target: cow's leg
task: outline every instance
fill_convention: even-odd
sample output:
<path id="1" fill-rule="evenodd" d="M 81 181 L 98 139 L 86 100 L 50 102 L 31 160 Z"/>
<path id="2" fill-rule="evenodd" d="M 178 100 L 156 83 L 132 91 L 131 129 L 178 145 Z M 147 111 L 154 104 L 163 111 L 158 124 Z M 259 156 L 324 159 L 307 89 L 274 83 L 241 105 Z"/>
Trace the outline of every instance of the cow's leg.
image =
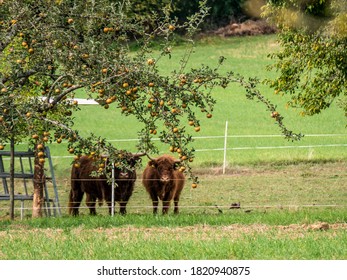
<path id="1" fill-rule="evenodd" d="M 79 189 L 72 189 L 70 190 L 69 199 L 69 205 L 68 203 L 69 214 L 75 216 L 79 215 L 79 209 L 81 202 L 83 198 L 83 194 L 85 194 Z"/>
<path id="2" fill-rule="evenodd" d="M 120 206 L 120 214 L 125 215 L 126 213 L 126 208 L 127 202 L 119 202 Z M 108 202 L 109 212 L 110 216 L 112 213 L 111 213 L 112 211 L 112 203 Z"/>
<path id="3" fill-rule="evenodd" d="M 158 211 L 158 208 L 159 202 L 157 198 L 156 200 L 152 201 L 153 209 L 153 214 L 156 215 Z"/>
<path id="4" fill-rule="evenodd" d="M 127 202 L 126 201 L 122 201 L 121 203 L 120 201 L 120 214 L 125 215 L 126 213 L 126 208 Z"/>
<path id="5" fill-rule="evenodd" d="M 180 195 L 181 191 L 177 191 L 174 196 L 174 214 L 179 214 L 179 208 L 178 204 L 179 204 Z"/>
<path id="6" fill-rule="evenodd" d="M 179 201 L 179 197 L 174 197 L 174 214 L 179 214 L 179 205 L 178 207 Z"/>
<path id="7" fill-rule="evenodd" d="M 113 214 L 112 213 L 112 203 L 111 202 L 107 202 L 108 207 L 109 211 L 109 215 Z"/>
<path id="8" fill-rule="evenodd" d="M 150 194 L 151 200 L 152 200 L 153 210 L 153 214 L 156 215 L 158 211 L 158 207 L 159 201 L 158 197 L 155 192 L 152 191 Z"/>
<path id="9" fill-rule="evenodd" d="M 120 214 L 124 215 L 127 213 L 126 208 L 127 204 L 129 201 L 133 191 L 134 187 L 134 182 L 129 181 L 129 182 L 124 183 L 121 193 L 121 198 L 119 202 L 120 206 Z"/>
<path id="10" fill-rule="evenodd" d="M 88 207 L 90 211 L 90 215 L 96 215 L 96 206 L 95 208 L 96 202 L 96 198 L 89 194 L 86 194 L 86 204 Z"/>
<path id="11" fill-rule="evenodd" d="M 170 201 L 165 201 L 167 200 L 163 201 L 163 205 L 162 212 L 163 215 L 167 214 L 170 207 Z"/>
<path id="12" fill-rule="evenodd" d="M 163 199 L 163 203 L 162 214 L 165 214 L 163 215 L 167 214 L 170 206 L 171 198 L 172 200 L 172 195 L 171 193 L 167 193 L 167 195 L 166 193 Z"/>

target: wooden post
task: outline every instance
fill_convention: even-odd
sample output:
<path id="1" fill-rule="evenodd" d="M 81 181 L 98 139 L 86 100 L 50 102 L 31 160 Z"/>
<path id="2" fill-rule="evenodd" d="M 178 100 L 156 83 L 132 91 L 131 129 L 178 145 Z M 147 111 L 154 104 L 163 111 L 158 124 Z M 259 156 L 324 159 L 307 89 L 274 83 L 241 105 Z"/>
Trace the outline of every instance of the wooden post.
<path id="1" fill-rule="evenodd" d="M 33 218 L 37 218 L 42 217 L 42 209 L 44 205 L 44 191 L 45 181 L 44 166 L 44 162 L 40 162 L 39 158 L 35 155 L 34 162 L 34 176 L 33 180 L 34 185 L 33 202 L 33 208 L 32 216 Z M 37 149 L 35 146 L 35 150 Z"/>

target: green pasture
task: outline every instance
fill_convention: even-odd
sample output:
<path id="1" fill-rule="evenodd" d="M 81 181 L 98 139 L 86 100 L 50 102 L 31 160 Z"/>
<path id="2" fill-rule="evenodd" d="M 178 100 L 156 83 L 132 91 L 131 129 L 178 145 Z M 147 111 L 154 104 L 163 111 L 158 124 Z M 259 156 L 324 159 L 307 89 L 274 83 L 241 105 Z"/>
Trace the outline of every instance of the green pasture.
<path id="1" fill-rule="evenodd" d="M 290 130 L 306 135 L 299 143 L 285 140 L 264 106 L 258 102 L 247 100 L 243 88 L 236 84 L 232 84 L 226 89 L 216 89 L 214 93 L 217 102 L 211 120 L 201 114 L 201 132 L 190 131 L 195 138 L 193 145 L 197 152 L 192 167 L 200 182 L 198 188 L 192 189 L 188 180 L 180 201 L 180 215 L 157 216 L 151 214 L 151 201 L 141 185 L 141 173 L 147 161 L 145 157 L 139 171 L 134 193 L 128 205 L 128 215 L 109 217 L 105 206 L 97 207 L 98 217 L 90 217 L 84 203 L 79 218 L 68 217 L 66 207 L 70 185 L 69 178 L 72 158 L 68 152 L 65 143 L 49 145 L 53 158 L 54 170 L 57 180 L 62 217 L 31 220 L 30 201 L 25 204 L 25 219 L 19 220 L 19 203 L 16 204 L 16 221 L 8 221 L 8 202 L 0 202 L 0 259 L 237 259 L 347 259 L 347 252 L 347 176 L 346 169 L 347 141 L 346 120 L 342 111 L 335 105 L 319 115 L 312 117 L 302 117 L 299 110 L 285 108 L 287 97 L 277 96 L 266 86 L 260 85 L 261 92 L 278 106 L 278 111 L 285 117 L 284 122 Z M 221 70 L 226 72 L 231 70 L 247 77 L 272 78 L 276 73 L 266 71 L 264 67 L 272 62 L 266 55 L 279 48 L 274 35 L 238 38 L 204 38 L 197 42 L 188 67 L 196 67 L 202 64 L 215 65 L 220 55 L 227 58 Z M 81 105 L 81 109 L 75 116 L 75 125 L 82 134 L 87 135 L 92 132 L 109 140 L 117 147 L 136 151 L 137 132 L 142 126 L 133 118 L 124 116 L 113 106 L 107 110 L 91 105 Z M 159 61 L 162 71 L 167 73 L 176 68 L 185 50 L 183 44 L 173 48 L 172 59 L 165 58 Z M 226 162 L 227 166 L 223 175 L 224 139 L 226 122 L 228 121 Z M 168 147 L 158 142 L 161 153 L 169 153 Z M 240 208 L 230 209 L 232 203 L 240 203 Z M 20 144 L 17 149 L 26 150 L 27 144 Z"/>
<path id="2" fill-rule="evenodd" d="M 223 151 L 226 122 L 228 121 L 226 162 L 231 169 L 233 166 L 276 162 L 346 160 L 346 147 L 347 143 L 346 120 L 342 111 L 335 105 L 319 115 L 310 117 L 301 117 L 299 109 L 286 108 L 287 96 L 276 96 L 268 86 L 260 84 L 259 88 L 264 95 L 274 103 L 278 105 L 277 109 L 284 117 L 284 121 L 289 130 L 306 135 L 299 142 L 286 141 L 263 104 L 246 98 L 244 89 L 238 84 L 234 83 L 226 89 L 216 88 L 213 94 L 217 101 L 212 119 L 208 119 L 201 112 L 201 131 L 197 133 L 189 126 L 187 120 L 186 128 L 196 140 L 191 146 L 197 150 L 193 167 L 222 166 L 224 157 Z M 219 57 L 223 55 L 227 59 L 221 69 L 222 72 L 233 71 L 248 77 L 257 77 L 261 79 L 274 77 L 276 73 L 266 71 L 265 67 L 273 62 L 266 56 L 271 52 L 278 49 L 275 35 L 262 36 L 227 38 L 210 37 L 204 38 L 196 43 L 195 50 L 191 55 L 187 68 L 194 68 L 204 64 L 212 67 L 216 65 Z M 127 117 L 121 114 L 119 109 L 112 106 L 107 110 L 95 105 L 81 105 L 81 110 L 75 114 L 75 126 L 84 135 L 88 135 L 92 132 L 111 141 L 117 147 L 136 152 L 137 132 L 143 127 L 133 116 Z M 57 174 L 66 174 L 72 160 L 66 150 L 66 144 L 59 144 L 52 143 L 50 147 L 56 167 Z M 179 62 L 186 50 L 185 45 L 180 45 L 173 48 L 171 60 L 167 56 L 157 62 L 165 74 L 179 67 Z M 158 142 L 160 153 L 169 153 L 169 147 Z M 18 147 L 20 149 L 27 149 L 25 144 Z"/>

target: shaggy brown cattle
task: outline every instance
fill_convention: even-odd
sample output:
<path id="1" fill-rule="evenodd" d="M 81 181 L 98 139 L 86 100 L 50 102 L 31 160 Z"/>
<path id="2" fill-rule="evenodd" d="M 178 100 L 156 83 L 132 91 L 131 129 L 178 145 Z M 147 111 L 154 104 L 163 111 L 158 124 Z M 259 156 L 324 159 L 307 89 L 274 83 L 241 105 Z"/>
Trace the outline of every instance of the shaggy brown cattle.
<path id="1" fill-rule="evenodd" d="M 71 188 L 69 196 L 69 205 L 68 203 L 69 214 L 74 215 L 79 215 L 79 207 L 83 198 L 84 193 L 86 193 L 86 204 L 90 210 L 90 214 L 95 215 L 96 213 L 95 204 L 98 199 L 100 206 L 104 200 L 108 204 L 110 213 L 111 213 L 112 187 L 111 183 L 107 181 L 106 176 L 102 175 L 99 177 L 92 177 L 91 174 L 93 171 L 97 171 L 98 167 L 92 159 L 87 156 L 82 156 L 79 160 L 79 167 L 73 166 L 71 172 Z M 119 203 L 120 207 L 120 214 L 126 214 L 126 206 L 133 192 L 136 178 L 136 174 L 135 170 L 122 170 L 118 168 L 115 168 L 115 182 L 116 186 L 114 192 L 115 201 Z M 140 159 L 140 156 L 135 155 L 128 160 L 129 166 L 133 168 L 138 160 Z"/>
<path id="2" fill-rule="evenodd" d="M 184 186 L 185 181 L 185 177 L 182 172 L 177 170 L 177 166 L 180 161 L 176 160 L 168 155 L 163 155 L 163 156 L 150 160 L 143 173 L 142 182 L 144 186 L 149 194 L 153 204 L 153 213 L 157 215 L 159 200 L 163 201 L 162 213 L 167 214 L 169 209 L 171 200 L 174 200 L 174 213 L 177 214 L 179 213 L 179 209 L 178 205 L 181 192 Z"/>

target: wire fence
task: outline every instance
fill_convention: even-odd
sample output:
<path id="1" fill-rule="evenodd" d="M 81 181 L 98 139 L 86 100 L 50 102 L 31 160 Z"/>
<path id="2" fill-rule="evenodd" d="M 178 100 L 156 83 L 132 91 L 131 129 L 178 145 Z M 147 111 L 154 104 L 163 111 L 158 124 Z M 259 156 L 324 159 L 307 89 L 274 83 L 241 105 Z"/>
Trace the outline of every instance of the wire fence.
<path id="1" fill-rule="evenodd" d="M 266 188 L 266 182 L 262 182 L 258 188 L 254 188 L 252 196 L 256 197 L 260 194 L 262 198 L 257 200 L 247 199 L 242 195 L 243 190 L 242 186 L 248 186 L 253 187 L 254 182 L 245 180 L 237 183 L 232 182 L 229 190 L 225 187 L 219 189 L 215 185 L 211 191 L 205 189 L 202 193 L 198 191 L 193 190 L 188 186 L 185 187 L 180 204 L 180 209 L 188 211 L 219 212 L 233 211 L 236 209 L 247 212 L 257 209 L 285 209 L 308 208 L 321 208 L 326 207 L 339 208 L 343 208 L 347 207 L 347 185 L 346 174 L 345 170 L 340 174 L 331 173 L 326 176 L 329 180 L 319 188 L 319 192 L 314 186 L 322 184 L 321 179 L 313 174 L 309 177 L 285 174 L 278 184 L 286 186 L 280 192 L 273 194 L 278 196 L 278 200 L 268 203 L 272 198 L 267 199 L 266 192 L 262 193 L 261 187 Z M 223 167 L 226 167 L 226 159 L 225 155 L 227 151 L 290 149 L 330 148 L 333 147 L 347 147 L 347 134 L 308 134 L 304 136 L 307 138 L 342 138 L 341 143 L 332 143 L 307 145 L 247 146 L 230 147 L 229 139 L 239 139 L 280 138 L 284 136 L 280 135 L 228 135 L 226 122 L 226 128 L 225 135 L 192 137 L 196 140 L 218 139 L 223 140 L 223 147 L 218 147 L 202 149 L 196 149 L 197 153 L 203 153 L 219 151 L 224 151 L 224 160 Z M 136 183 L 136 193 L 131 198 L 127 206 L 128 212 L 143 213 L 151 213 L 152 206 L 148 194 L 143 194 L 144 191 L 138 191 L 141 187 L 141 178 L 138 176 Z M 61 183 L 66 189 L 58 195 L 67 197 L 71 180 L 68 173 L 67 176 Z M 16 205 L 16 210 L 31 212 L 32 208 L 27 202 L 25 206 Z M 138 139 L 111 139 L 110 142 L 134 142 L 139 140 Z M 67 213 L 67 198 L 60 206 L 61 210 Z M 312 197 L 306 201 L 298 198 L 305 192 L 309 194 L 303 194 Z M 230 207 L 231 203 L 241 200 L 241 207 Z M 97 207 L 102 211 L 107 212 L 109 207 L 105 204 Z M 81 204 L 78 208 L 87 212 L 89 207 Z M 4 212 L 8 211 L 7 205 L 2 204 L 0 211 Z M 51 158 L 71 158 L 74 156 L 62 156 L 58 155 Z M 294 195 L 296 189 L 294 188 L 298 188 L 300 194 Z M 94 178 L 85 180 L 95 181 L 100 179 Z M 303 183 L 303 191 L 298 186 Z M 153 141 L 159 141 L 159 138 L 154 138 Z M 115 208 L 119 207 L 116 201 Z M 214 197 L 212 192 L 217 194 Z M 217 185 L 219 180 L 215 180 Z M 54 209 L 54 205 L 49 208 Z M 333 179 L 336 174 L 337 178 Z M 265 180 L 273 180 L 268 178 Z M 305 191 L 305 183 L 307 188 Z M 206 199 L 208 196 L 210 200 Z"/>
<path id="2" fill-rule="evenodd" d="M 195 140 L 221 139 L 224 139 L 224 147 L 213 148 L 203 149 L 195 149 L 196 152 L 225 151 L 223 150 L 263 150 L 270 149 L 268 150 L 279 149 L 303 149 L 312 148 L 347 147 L 347 134 L 309 134 L 305 135 L 306 138 L 315 137 L 341 137 L 345 138 L 346 143 L 334 144 L 323 144 L 301 145 L 288 145 L 266 146 L 252 146 L 232 147 L 228 147 L 228 139 L 235 139 L 250 138 L 254 139 L 259 138 L 283 138 L 283 135 L 274 135 L 268 134 L 270 135 L 225 135 L 209 136 L 191 137 Z M 131 138 L 127 139 L 111 139 L 107 142 L 138 142 L 138 138 Z M 52 158 L 73 158 L 73 156 L 52 156 Z M 160 138 L 153 138 L 152 141 L 160 141 Z"/>
<path id="3" fill-rule="evenodd" d="M 206 213 L 204 214 L 223 213 L 252 212 L 272 210 L 276 211 L 289 210 L 296 210 L 306 208 L 326 208 L 343 209 L 347 208 L 347 185 L 346 176 L 343 169 L 341 172 L 328 173 L 325 177 L 313 174 L 305 178 L 304 174 L 286 174 L 286 177 L 277 176 L 277 174 L 259 174 L 243 176 L 234 175 L 225 177 L 208 178 L 209 182 L 203 177 L 202 187 L 195 189 L 190 188 L 189 184 L 186 184 L 181 196 L 179 204 L 180 213 Z M 152 202 L 148 194 L 142 186 L 141 177 L 139 174 L 136 181 L 135 190 L 126 207 L 127 213 L 136 214 L 151 214 L 153 207 Z M 66 179 L 67 185 L 60 190 L 60 198 L 61 204 L 59 208 L 52 204 L 49 208 L 42 207 L 44 212 L 51 211 L 52 213 L 60 211 L 65 215 L 69 214 L 68 200 L 70 187 L 69 183 L 71 179 Z M 114 203 L 114 210 L 115 214 L 119 214 L 120 208 L 119 201 L 103 201 L 103 205 L 99 205 L 99 201 L 96 201 L 96 210 L 98 214 L 105 215 L 109 215 L 109 207 L 106 203 Z M 29 200 L 23 205 L 16 204 L 16 211 L 25 212 L 28 217 L 33 209 Z M 85 204 L 85 195 L 78 208 L 83 216 L 89 213 L 89 207 Z M 92 178 L 94 179 L 78 179 L 78 181 L 106 181 L 102 179 Z M 4 212 L 8 211 L 8 206 L 1 203 L 0 212 Z M 169 212 L 173 212 L 174 204 L 172 200 Z M 162 203 L 160 200 L 158 209 L 160 214 L 162 207 Z M 76 208 L 72 206 L 71 209 Z"/>
<path id="4" fill-rule="evenodd" d="M 240 139 L 283 138 L 283 135 L 266 134 L 232 135 L 228 135 L 228 122 L 226 122 L 225 131 L 225 135 L 205 136 L 191 137 L 195 140 L 223 140 L 223 146 L 219 146 L 207 148 L 196 148 L 195 151 L 196 153 L 200 153 L 223 152 L 223 159 L 221 156 L 222 166 L 222 171 L 224 175 L 228 164 L 227 151 L 250 151 L 263 150 L 261 151 L 270 150 L 297 150 L 308 149 L 310 150 L 320 148 L 330 148 L 347 147 L 347 134 L 308 134 L 304 136 L 307 138 L 341 138 L 343 143 L 335 143 L 313 144 L 301 145 L 297 144 L 287 145 L 282 145 L 258 146 L 257 144 L 253 146 L 232 146 L 233 143 L 230 144 L 230 139 Z M 117 143 L 122 142 L 136 142 L 139 140 L 136 138 L 130 138 L 128 139 L 112 139 L 107 141 Z M 53 158 L 71 158 L 74 156 L 53 156 Z M 160 138 L 153 138 L 152 141 L 160 141 Z M 219 141 L 217 145 L 221 145 Z"/>

